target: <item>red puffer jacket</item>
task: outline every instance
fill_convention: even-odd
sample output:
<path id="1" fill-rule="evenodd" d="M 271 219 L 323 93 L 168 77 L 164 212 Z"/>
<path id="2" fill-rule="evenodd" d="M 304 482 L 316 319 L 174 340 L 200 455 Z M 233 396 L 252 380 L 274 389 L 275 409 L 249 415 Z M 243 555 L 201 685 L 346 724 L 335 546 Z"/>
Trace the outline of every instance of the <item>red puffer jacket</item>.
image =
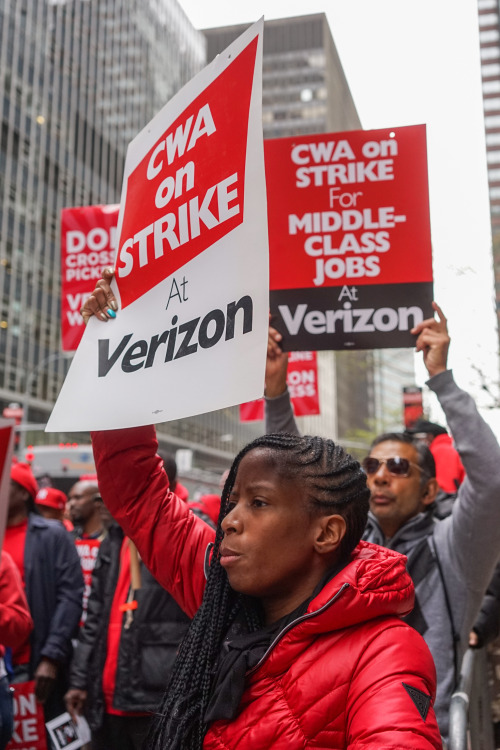
<path id="1" fill-rule="evenodd" d="M 435 690 L 435 670 L 428 648 L 420 636 L 396 617 L 409 611 L 413 604 L 413 586 L 405 570 L 406 559 L 398 553 L 362 542 L 345 568 L 327 584 L 309 606 L 307 613 L 280 632 L 260 663 L 249 673 L 238 716 L 232 722 L 218 721 L 210 726 L 203 746 L 208 750 L 275 750 L 331 749 L 423 750 L 442 747 L 432 706 Z M 110 511 L 137 545 L 142 557 L 158 581 L 169 590 L 189 615 L 193 615 L 201 602 L 205 583 L 204 564 L 207 546 L 215 532 L 191 513 L 187 505 L 170 493 L 160 459 L 154 455 L 157 447 L 153 427 L 95 433 L 92 438 L 101 494 Z"/>

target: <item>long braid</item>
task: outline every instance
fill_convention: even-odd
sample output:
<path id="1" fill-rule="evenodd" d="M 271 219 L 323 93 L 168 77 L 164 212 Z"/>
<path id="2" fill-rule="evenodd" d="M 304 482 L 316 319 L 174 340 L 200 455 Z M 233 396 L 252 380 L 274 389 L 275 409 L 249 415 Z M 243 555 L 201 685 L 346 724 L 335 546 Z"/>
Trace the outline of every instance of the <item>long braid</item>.
<path id="1" fill-rule="evenodd" d="M 243 613 L 250 633 L 261 626 L 258 615 L 242 596 L 231 590 L 225 571 L 220 564 L 220 546 L 224 535 L 221 524 L 228 511 L 229 501 L 240 462 L 248 452 L 257 448 L 264 448 L 277 457 L 277 471 L 285 476 L 295 476 L 303 482 L 309 511 L 315 513 L 339 513 L 346 518 L 347 531 L 340 552 L 343 557 L 349 554 L 359 541 L 366 522 L 369 495 L 364 474 L 358 462 L 332 441 L 314 437 L 283 434 L 270 434 L 256 439 L 239 453 L 232 464 L 222 493 L 220 514 L 202 603 L 178 652 L 171 678 L 145 746 L 149 750 L 201 750 L 207 728 L 204 717 L 210 698 L 214 672 L 224 638 L 230 625 L 239 613 Z"/>

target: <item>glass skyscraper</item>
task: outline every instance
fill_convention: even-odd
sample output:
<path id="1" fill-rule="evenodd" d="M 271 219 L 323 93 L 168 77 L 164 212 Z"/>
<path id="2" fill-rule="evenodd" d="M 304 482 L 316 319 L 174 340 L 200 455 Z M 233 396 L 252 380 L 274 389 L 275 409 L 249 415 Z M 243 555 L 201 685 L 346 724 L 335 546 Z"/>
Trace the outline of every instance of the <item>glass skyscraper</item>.
<path id="1" fill-rule="evenodd" d="M 4 0 L 0 5 L 0 100 L 2 104 L 0 155 L 0 287 L 2 291 L 0 317 L 0 404 L 21 400 L 29 384 L 33 418 L 44 421 L 58 392 L 66 364 L 60 352 L 60 244 L 59 227 L 61 207 L 119 202 L 124 159 L 128 142 L 178 89 L 204 65 L 205 39 L 195 31 L 175 0 Z"/>
<path id="2" fill-rule="evenodd" d="M 27 430 L 26 443 L 88 442 L 87 434 L 44 435 L 43 430 L 69 364 L 60 347 L 60 214 L 63 207 L 119 203 L 127 144 L 171 97 L 206 64 L 206 40 L 202 33 L 194 29 L 177 0 L 3 0 L 0 4 L 0 98 L 2 109 L 0 153 L 0 287 L 2 291 L 0 317 L 0 410 L 11 402 L 29 405 L 28 422 L 39 429 Z M 202 480 L 220 473 L 240 446 L 262 431 L 262 425 L 240 425 L 237 407 L 158 426 L 161 445 L 173 451 L 179 448 L 194 449 L 192 474 Z"/>

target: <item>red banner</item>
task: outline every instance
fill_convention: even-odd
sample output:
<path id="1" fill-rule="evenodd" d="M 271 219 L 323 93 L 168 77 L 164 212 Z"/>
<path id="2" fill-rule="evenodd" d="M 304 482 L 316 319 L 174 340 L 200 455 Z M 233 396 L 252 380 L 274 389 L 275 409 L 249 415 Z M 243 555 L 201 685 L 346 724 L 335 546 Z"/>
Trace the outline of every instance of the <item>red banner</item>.
<path id="1" fill-rule="evenodd" d="M 265 141 L 266 177 L 268 193 L 268 222 L 269 226 L 271 309 L 288 351 L 302 348 L 329 349 L 411 346 L 415 342 L 409 331 L 417 322 L 432 314 L 432 270 L 425 125 L 392 129 L 325 134 Z"/>
<path id="2" fill-rule="evenodd" d="M 85 207 L 63 209 L 61 217 L 61 259 L 62 289 L 61 302 L 62 348 L 65 352 L 76 350 L 83 334 L 84 324 L 79 312 L 85 299 L 93 290 L 105 267 L 114 265 L 119 205 L 98 205 Z"/>
<path id="3" fill-rule="evenodd" d="M 14 692 L 14 730 L 12 738 L 5 750 L 47 750 L 46 735 L 43 710 L 42 705 L 36 700 L 34 692 L 34 681 L 13 684 Z"/>
<path id="4" fill-rule="evenodd" d="M 403 388 L 404 425 L 406 429 L 411 429 L 419 419 L 423 418 L 423 399 L 422 388 L 415 386 L 408 386 Z"/>
<path id="5" fill-rule="evenodd" d="M 313 352 L 290 352 L 289 357 L 289 363 L 287 377 L 287 383 L 295 416 L 320 415 L 318 381 L 317 354 Z M 264 398 L 240 405 L 240 421 L 259 421 L 264 420 Z"/>
<path id="6" fill-rule="evenodd" d="M 123 309 L 230 232 L 243 221 L 246 149 L 249 111 L 258 39 L 254 39 L 246 48 L 183 112 L 161 136 L 128 178 L 117 265 L 117 282 Z"/>

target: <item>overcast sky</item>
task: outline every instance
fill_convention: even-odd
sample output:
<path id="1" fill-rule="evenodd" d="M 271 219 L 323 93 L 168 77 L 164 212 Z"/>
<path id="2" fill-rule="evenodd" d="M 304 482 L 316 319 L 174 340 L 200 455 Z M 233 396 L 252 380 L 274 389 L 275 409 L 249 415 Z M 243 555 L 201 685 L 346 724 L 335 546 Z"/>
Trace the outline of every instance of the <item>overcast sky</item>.
<path id="1" fill-rule="evenodd" d="M 198 28 L 256 21 L 262 15 L 269 19 L 325 11 L 363 127 L 367 129 L 423 123 L 427 125 L 435 295 L 448 317 L 453 341 L 449 359 L 460 385 L 473 393 L 483 404 L 487 402 L 474 366 L 481 368 L 492 382 L 498 380 L 496 321 L 494 311 L 491 245 L 481 90 L 477 17 L 477 0 L 326 0 L 322 3 L 314 0 L 239 0 L 230 4 L 225 0 L 178 0 L 192 23 Z M 418 366 L 417 378 L 422 385 L 425 371 Z"/>

